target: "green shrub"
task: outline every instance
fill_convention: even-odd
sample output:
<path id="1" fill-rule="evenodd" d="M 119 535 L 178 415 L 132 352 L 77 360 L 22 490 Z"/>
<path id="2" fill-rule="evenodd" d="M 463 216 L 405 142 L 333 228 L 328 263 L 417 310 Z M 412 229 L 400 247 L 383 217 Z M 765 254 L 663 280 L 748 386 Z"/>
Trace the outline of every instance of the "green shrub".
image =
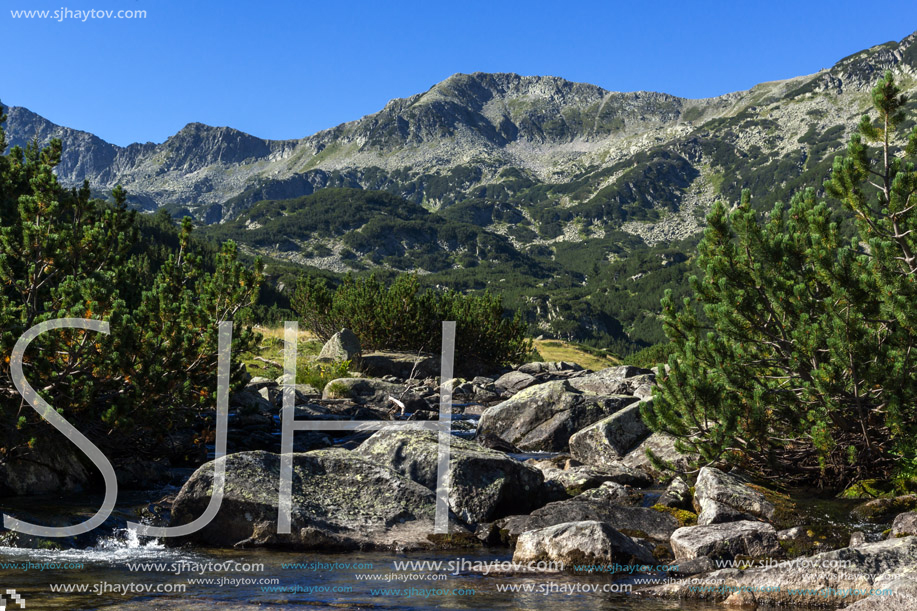
<path id="1" fill-rule="evenodd" d="M 324 388 L 327 383 L 333 380 L 341 378 L 348 377 L 351 364 L 351 361 L 331 362 L 318 362 L 301 358 L 297 366 L 296 379 L 297 384 L 307 384 L 320 391 Z"/>
<path id="2" fill-rule="evenodd" d="M 302 277 L 292 300 L 292 306 L 309 330 L 326 340 L 343 327 L 349 328 L 358 336 L 365 351 L 384 349 L 417 352 L 437 352 L 441 342 L 441 321 L 456 321 L 456 369 L 468 371 L 478 364 L 490 367 L 498 367 L 522 361 L 532 349 L 532 342 L 525 337 L 526 325 L 518 315 L 512 318 L 506 317 L 502 299 L 487 292 L 480 295 L 466 295 L 450 290 L 422 289 L 416 275 L 400 275 L 388 287 L 373 276 L 357 280 L 349 274 L 336 290 L 331 290 L 321 278 Z"/>

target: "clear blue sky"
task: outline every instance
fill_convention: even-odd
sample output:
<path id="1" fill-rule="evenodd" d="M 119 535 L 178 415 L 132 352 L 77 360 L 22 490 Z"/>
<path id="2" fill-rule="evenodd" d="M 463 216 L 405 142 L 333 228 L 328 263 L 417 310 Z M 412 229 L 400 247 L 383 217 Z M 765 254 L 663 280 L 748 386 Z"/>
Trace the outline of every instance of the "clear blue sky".
<path id="1" fill-rule="evenodd" d="M 55 122 L 94 133 L 115 144 L 163 140 L 190 121 L 229 126 L 266 138 L 297 138 L 376 111 L 391 99 L 421 92 L 453 73 L 481 71 L 561 76 L 619 91 L 656 90 L 687 97 L 707 97 L 747 88 L 757 83 L 811 73 L 865 47 L 902 38 L 917 29 L 917 2 L 887 5 L 894 17 L 886 21 L 861 1 L 683 2 L 657 1 L 639 6 L 619 1 L 511 2 L 470 0 L 449 5 L 435 0 L 372 2 L 186 0 L 5 0 L 0 25 L 4 53 L 0 63 L 0 99 L 4 104 L 25 106 Z M 10 10 L 31 9 L 147 10 L 146 19 L 65 19 L 13 19 Z"/>

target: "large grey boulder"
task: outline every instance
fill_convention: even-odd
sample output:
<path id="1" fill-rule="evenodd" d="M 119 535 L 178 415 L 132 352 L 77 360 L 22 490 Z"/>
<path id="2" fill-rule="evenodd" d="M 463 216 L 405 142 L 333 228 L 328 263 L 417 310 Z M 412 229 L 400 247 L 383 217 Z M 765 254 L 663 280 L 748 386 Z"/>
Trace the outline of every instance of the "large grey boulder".
<path id="1" fill-rule="evenodd" d="M 655 510 L 650 508 L 625 506 L 611 502 L 609 496 L 615 494 L 614 490 L 603 491 L 602 487 L 587 492 L 568 500 L 552 502 L 526 515 L 516 515 L 500 519 L 496 523 L 507 542 L 511 542 L 524 532 L 568 522 L 589 521 L 605 522 L 626 535 L 665 543 L 680 525 L 675 517 L 668 513 Z"/>
<path id="2" fill-rule="evenodd" d="M 639 403 L 635 403 L 579 431 L 570 437 L 569 443 L 571 452 L 574 458 L 586 464 L 602 467 L 617 463 L 644 438 L 651 433 L 641 418 Z"/>
<path id="3" fill-rule="evenodd" d="M 362 351 L 360 340 L 351 330 L 344 328 L 334 334 L 324 345 L 318 357 L 319 360 L 327 360 L 336 362 L 351 361 L 356 361 L 359 357 Z"/>
<path id="4" fill-rule="evenodd" d="M 446 482 L 449 492 L 449 506 L 458 517 L 469 524 L 490 521 L 512 514 L 527 512 L 539 505 L 543 476 L 539 470 L 514 460 L 498 451 L 488 449 L 468 440 L 453 437 L 450 441 L 450 469 Z M 438 434 L 432 431 L 386 428 L 375 433 L 353 452 L 366 459 L 389 468 L 431 490 L 436 490 L 439 452 Z"/>
<path id="5" fill-rule="evenodd" d="M 553 381 L 527 388 L 505 401 L 486 410 L 481 417 L 478 430 L 481 435 L 493 434 L 526 451 L 566 451 L 570 437 L 579 430 L 638 401 L 632 396 L 603 396 L 577 391 L 570 386 L 568 381 Z"/>
<path id="6" fill-rule="evenodd" d="M 266 452 L 248 452 L 228 455 L 217 460 L 225 463 L 226 479 L 224 496 L 218 515 L 204 528 L 189 536 L 169 539 L 170 544 L 189 542 L 218 547 L 257 545 L 319 550 L 386 549 L 421 549 L 430 547 L 429 535 L 433 533 L 435 496 L 432 491 L 384 466 L 342 449 L 328 449 L 293 455 L 291 534 L 277 535 L 280 455 Z M 200 467 L 183 486 L 172 507 L 171 526 L 185 524 L 201 515 L 209 502 L 212 491 L 214 465 L 212 461 Z"/>
<path id="7" fill-rule="evenodd" d="M 705 525 L 745 519 L 747 515 L 753 519 L 772 520 L 776 511 L 775 506 L 760 492 L 749 487 L 747 482 L 733 475 L 725 473 L 713 467 L 705 467 L 700 470 L 695 487 L 695 503 L 700 511 L 698 517 L 698 525 Z"/>
<path id="8" fill-rule="evenodd" d="M 740 556 L 762 557 L 775 555 L 781 553 L 776 531 L 770 524 L 753 521 L 741 521 L 728 523 L 700 526 L 688 526 L 677 529 L 672 535 L 670 541 L 676 560 L 689 560 L 702 556 L 719 559 L 723 558 L 730 559 Z"/>
<path id="9" fill-rule="evenodd" d="M 595 521 L 580 521 L 560 524 L 523 533 L 517 539 L 513 557 L 515 563 L 525 563 L 546 561 L 558 563 L 566 572 L 581 573 L 589 573 L 598 571 L 604 574 L 612 574 L 601 569 L 615 565 L 642 564 L 657 564 L 652 555 L 629 537 L 619 532 L 606 523 Z"/>
<path id="10" fill-rule="evenodd" d="M 877 585 L 897 583 L 908 598 L 899 601 L 897 596 L 883 595 L 878 600 L 853 609 L 911 610 L 909 597 L 913 596 L 913 572 L 907 570 L 917 566 L 917 537 L 911 536 L 864 544 L 854 548 L 846 548 L 822 553 L 806 558 L 804 565 L 792 562 L 747 569 L 722 569 L 708 574 L 704 579 L 721 587 L 707 589 L 694 586 L 688 582 L 679 583 L 675 582 L 652 588 L 648 592 L 657 596 L 722 601 L 728 592 L 742 588 L 754 590 L 755 603 L 760 606 L 815 607 L 835 608 L 856 602 Z M 709 528 L 735 526 L 733 524 L 704 527 Z M 874 606 L 881 601 L 887 606 Z"/>

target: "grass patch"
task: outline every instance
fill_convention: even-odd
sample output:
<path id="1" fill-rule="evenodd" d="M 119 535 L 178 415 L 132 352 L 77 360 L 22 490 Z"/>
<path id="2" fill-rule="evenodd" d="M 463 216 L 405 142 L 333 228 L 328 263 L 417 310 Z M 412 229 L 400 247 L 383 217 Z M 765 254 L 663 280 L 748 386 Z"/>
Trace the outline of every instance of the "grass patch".
<path id="1" fill-rule="evenodd" d="M 622 362 L 616 356 L 601 350 L 558 340 L 534 340 L 535 349 L 544 361 L 566 361 L 575 363 L 586 369 L 596 371 L 618 365 Z"/>

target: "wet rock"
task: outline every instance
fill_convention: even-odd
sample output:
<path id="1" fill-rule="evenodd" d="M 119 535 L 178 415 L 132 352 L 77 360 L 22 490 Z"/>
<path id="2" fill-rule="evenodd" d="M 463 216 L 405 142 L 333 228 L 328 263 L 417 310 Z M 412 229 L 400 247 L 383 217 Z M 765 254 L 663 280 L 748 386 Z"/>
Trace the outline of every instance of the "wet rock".
<path id="1" fill-rule="evenodd" d="M 555 381 L 529 387 L 503 402 L 487 409 L 481 417 L 479 427 L 480 434 L 494 434 L 526 451 L 566 451 L 571 435 L 601 419 L 612 414 L 637 401 L 634 397 L 623 396 L 605 397 L 577 391 L 570 386 L 568 381 Z"/>
<path id="2" fill-rule="evenodd" d="M 235 453 L 217 460 L 225 462 L 226 474 L 225 493 L 219 512 L 212 522 L 192 535 L 167 540 L 173 545 L 189 542 L 220 547 L 243 545 L 257 545 L 309 550 L 398 549 L 420 549 L 431 547 L 428 537 L 433 531 L 435 496 L 432 491 L 386 467 L 341 449 L 329 449 L 293 455 L 291 534 L 276 534 L 281 456 L 266 452 Z M 213 461 L 199 468 L 183 486 L 172 507 L 171 525 L 185 524 L 202 514 L 209 502 L 213 486 Z"/>
<path id="3" fill-rule="evenodd" d="M 334 334 L 324 345 L 317 359 L 336 362 L 351 361 L 356 361 L 359 357 L 362 351 L 362 347 L 359 339 L 351 330 L 344 328 Z"/>
<path id="4" fill-rule="evenodd" d="M 597 521 L 579 521 L 556 525 L 523 533 L 517 540 L 513 557 L 513 562 L 524 563 L 546 561 L 561 563 L 566 572 L 593 572 L 585 568 L 577 570 L 577 566 L 625 564 L 656 564 L 654 557 L 629 537 L 617 531 L 609 524 Z"/>
<path id="5" fill-rule="evenodd" d="M 584 463 L 600 467 L 618 462 L 644 438 L 651 433 L 641 418 L 639 403 L 634 403 L 599 421 L 579 431 L 570 437 L 570 449 L 573 456 Z"/>
<path id="6" fill-rule="evenodd" d="M 700 470 L 695 487 L 695 504 L 699 510 L 698 525 L 714 524 L 732 521 L 748 516 L 764 520 L 772 520 L 777 508 L 767 500 L 763 494 L 747 486 L 746 482 L 733 475 L 725 473 L 716 468 L 705 467 Z"/>
<path id="7" fill-rule="evenodd" d="M 526 512 L 540 505 L 540 493 L 543 477 L 540 471 L 512 459 L 497 451 L 487 449 L 473 442 L 453 437 L 450 444 L 450 469 L 447 485 L 449 489 L 449 504 L 454 513 L 468 524 L 490 521 L 511 514 Z M 432 431 L 396 429 L 390 428 L 378 431 L 355 450 L 354 454 L 380 465 L 385 466 L 431 490 L 436 490 L 439 453 L 438 434 Z"/>
<path id="8" fill-rule="evenodd" d="M 774 527 L 765 523 L 753 521 L 740 521 L 721 524 L 690 526 L 680 528 L 672 534 L 670 541 L 676 560 L 689 560 L 702 556 L 718 559 L 730 559 L 740 556 L 761 557 L 779 555 L 781 551 Z"/>

